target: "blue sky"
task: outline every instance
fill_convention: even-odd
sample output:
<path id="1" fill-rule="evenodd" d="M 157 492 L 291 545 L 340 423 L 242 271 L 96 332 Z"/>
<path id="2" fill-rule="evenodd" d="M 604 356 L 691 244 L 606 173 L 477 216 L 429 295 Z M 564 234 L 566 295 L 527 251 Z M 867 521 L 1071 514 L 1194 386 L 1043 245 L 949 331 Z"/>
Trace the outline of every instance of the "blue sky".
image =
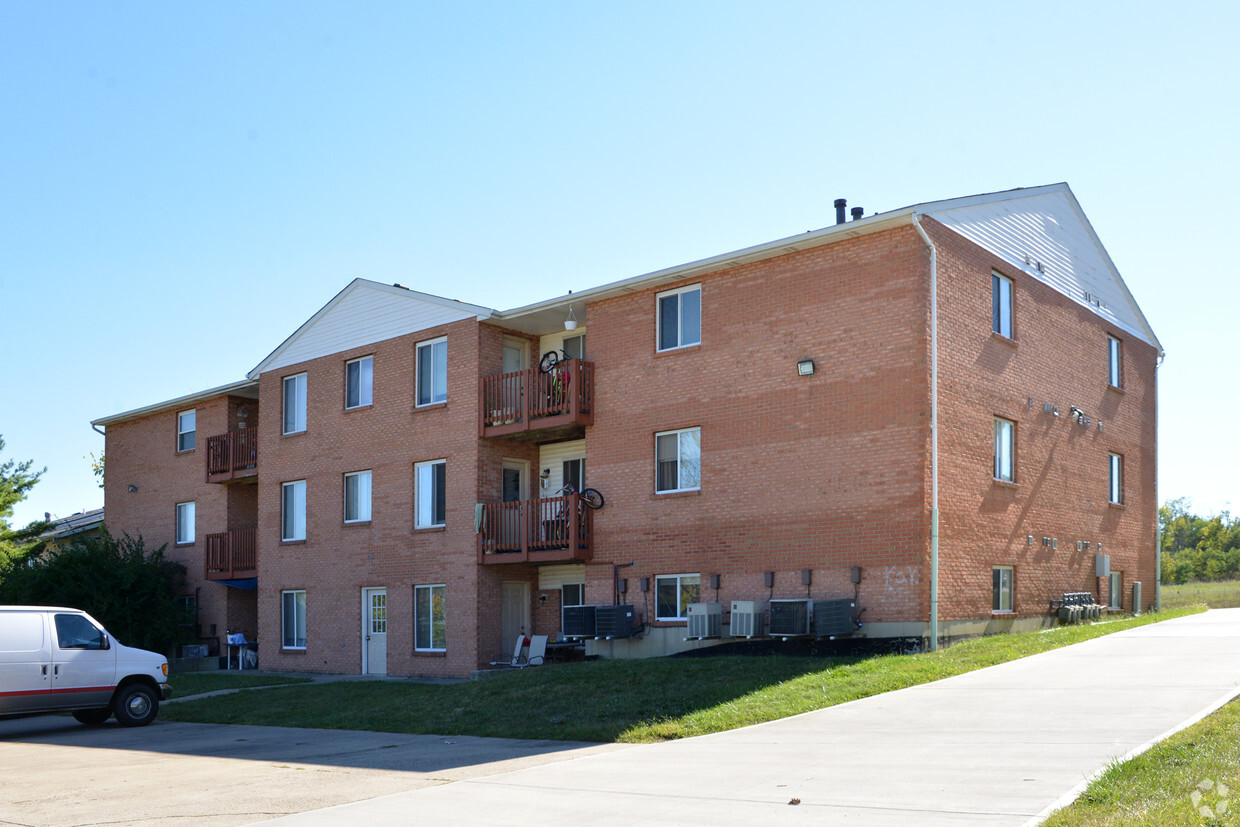
<path id="1" fill-rule="evenodd" d="M 0 306 L 6 345 L 0 364 L 0 431 L 7 443 L 4 459 L 33 459 L 48 472 L 14 516 L 16 524 L 102 505 L 86 456 L 104 449 L 89 420 L 238 380 L 353 278 L 360 276 L 497 308 L 511 307 L 828 225 L 836 196 L 872 212 L 953 196 L 1068 181 L 1168 352 L 1160 372 L 1160 497 L 1189 496 L 1202 514 L 1240 507 L 1235 325 L 1240 289 L 1230 254 L 1240 221 L 1229 201 L 1236 189 L 1240 10 L 1220 3 L 502 3 L 103 3 L 0 3 Z"/>

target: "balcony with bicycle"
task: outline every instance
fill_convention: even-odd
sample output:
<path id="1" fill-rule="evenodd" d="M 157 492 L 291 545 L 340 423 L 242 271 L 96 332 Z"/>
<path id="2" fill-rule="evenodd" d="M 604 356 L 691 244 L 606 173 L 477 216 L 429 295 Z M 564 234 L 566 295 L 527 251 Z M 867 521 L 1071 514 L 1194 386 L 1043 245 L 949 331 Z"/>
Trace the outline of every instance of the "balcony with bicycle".
<path id="1" fill-rule="evenodd" d="M 258 429 L 243 428 L 207 438 L 207 482 L 212 483 L 227 483 L 246 480 L 254 481 L 258 473 L 257 459 L 258 444 Z"/>
<path id="2" fill-rule="evenodd" d="M 593 504 L 588 504 L 581 494 L 570 492 L 562 496 L 518 501 L 481 504 L 478 531 L 478 560 L 482 564 L 587 562 L 592 558 L 593 510 L 601 505 L 601 497 Z"/>
<path id="3" fill-rule="evenodd" d="M 584 435 L 585 428 L 593 424 L 594 366 L 592 362 L 578 359 L 564 359 L 535 367 L 480 379 L 480 436 L 486 438 L 499 437 L 539 443 L 578 438 Z"/>

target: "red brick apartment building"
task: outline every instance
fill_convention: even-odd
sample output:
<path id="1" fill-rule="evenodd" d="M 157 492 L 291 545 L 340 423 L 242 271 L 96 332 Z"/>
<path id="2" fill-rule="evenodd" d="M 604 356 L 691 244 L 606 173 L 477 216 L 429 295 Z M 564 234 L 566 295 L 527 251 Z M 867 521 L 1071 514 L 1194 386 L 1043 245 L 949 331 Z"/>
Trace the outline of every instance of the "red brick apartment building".
<path id="1" fill-rule="evenodd" d="M 941 639 L 1054 624 L 1051 602 L 1070 592 L 1091 592 L 1104 605 L 1130 610 L 1153 603 L 1156 575 L 1156 372 L 1161 346 L 1066 184 L 932 202 L 846 221 L 842 201 L 833 226 L 502 312 L 362 279 L 354 280 L 238 383 L 96 420 L 107 431 L 106 515 L 111 531 L 139 534 L 187 566 L 203 639 L 240 631 L 260 643 L 265 669 L 462 677 L 506 654 L 518 633 L 560 635 L 585 622 L 576 605 L 634 607 L 621 632 L 586 639 L 587 652 L 608 657 L 648 657 L 719 642 L 687 639 L 689 604 L 721 604 L 726 640 L 729 608 L 772 622 L 766 600 L 854 599 L 855 636 Z M 601 491 L 606 505 L 588 510 L 564 485 Z M 539 357 L 553 350 L 574 357 L 543 373 Z"/>

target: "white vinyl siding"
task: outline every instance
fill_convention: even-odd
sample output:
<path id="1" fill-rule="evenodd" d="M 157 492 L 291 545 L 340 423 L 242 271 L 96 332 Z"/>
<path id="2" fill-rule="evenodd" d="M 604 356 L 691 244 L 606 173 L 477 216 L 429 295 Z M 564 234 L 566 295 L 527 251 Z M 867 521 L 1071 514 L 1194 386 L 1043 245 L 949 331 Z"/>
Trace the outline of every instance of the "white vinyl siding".
<path id="1" fill-rule="evenodd" d="M 701 465 L 700 428 L 689 428 L 656 434 L 655 444 L 656 476 L 656 493 L 667 493 L 700 490 Z"/>
<path id="2" fill-rule="evenodd" d="M 196 444 L 196 410 L 191 409 L 177 414 L 177 452 L 193 450 Z"/>
<path id="3" fill-rule="evenodd" d="M 415 528 L 443 527 L 446 522 L 446 461 L 439 460 L 415 464 Z"/>
<path id="4" fill-rule="evenodd" d="M 994 479 L 1010 482 L 1014 482 L 1014 441 L 1015 423 L 999 417 L 994 417 Z"/>
<path id="5" fill-rule="evenodd" d="M 701 285 L 693 285 L 660 293 L 656 297 L 657 333 L 657 350 L 662 351 L 701 344 Z"/>
<path id="6" fill-rule="evenodd" d="M 687 620 L 687 605 L 699 601 L 700 593 L 700 574 L 656 575 L 655 593 L 656 603 L 656 619 L 660 621 L 680 621 Z"/>
<path id="7" fill-rule="evenodd" d="M 446 584 L 415 586 L 414 624 L 415 628 L 415 651 L 432 652 L 446 651 Z"/>
<path id="8" fill-rule="evenodd" d="M 306 539 L 306 481 L 302 481 L 282 483 L 282 529 L 281 540 L 286 541 L 301 541 Z"/>
<path id="9" fill-rule="evenodd" d="M 307 640 L 306 607 L 306 592 L 302 590 L 282 591 L 282 649 L 305 649 Z"/>
<path id="10" fill-rule="evenodd" d="M 417 406 L 423 406 L 446 402 L 447 347 L 446 337 L 417 344 Z"/>
<path id="11" fill-rule="evenodd" d="M 307 421 L 307 374 L 302 373 L 291 376 L 285 377 L 283 381 L 283 434 L 290 434 L 306 431 Z"/>
<path id="12" fill-rule="evenodd" d="M 371 499 L 372 471 L 362 471 L 346 474 L 344 478 L 344 519 L 345 523 L 360 522 L 367 522 L 371 520 Z"/>
<path id="13" fill-rule="evenodd" d="M 373 357 L 368 356 L 346 362 L 346 386 L 345 390 L 346 398 L 345 405 L 346 409 L 371 406 L 373 398 Z"/>
<path id="14" fill-rule="evenodd" d="M 195 532 L 196 506 L 194 502 L 185 502 L 176 504 L 176 545 L 195 543 Z"/>
<path id="15" fill-rule="evenodd" d="M 566 483 L 563 475 L 564 463 L 579 460 L 584 460 L 586 453 L 585 439 L 558 443 L 549 443 L 539 447 L 538 471 L 541 478 L 542 469 L 550 472 L 545 481 L 540 496 L 549 496 L 560 490 Z"/>

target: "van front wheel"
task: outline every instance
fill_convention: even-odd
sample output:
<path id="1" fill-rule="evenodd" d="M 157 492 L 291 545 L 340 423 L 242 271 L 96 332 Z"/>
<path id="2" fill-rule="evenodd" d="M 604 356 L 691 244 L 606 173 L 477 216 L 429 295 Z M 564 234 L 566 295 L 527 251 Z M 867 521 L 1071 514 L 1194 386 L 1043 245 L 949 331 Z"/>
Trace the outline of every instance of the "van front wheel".
<path id="1" fill-rule="evenodd" d="M 72 713 L 73 717 L 80 723 L 90 726 L 99 726 L 106 722 L 112 714 L 111 709 L 91 709 L 87 710 L 77 710 Z"/>
<path id="2" fill-rule="evenodd" d="M 131 727 L 147 725 L 155 719 L 158 709 L 158 698 L 154 690 L 144 684 L 136 683 L 125 687 L 118 693 L 114 703 L 114 710 L 117 720 L 122 726 Z"/>

